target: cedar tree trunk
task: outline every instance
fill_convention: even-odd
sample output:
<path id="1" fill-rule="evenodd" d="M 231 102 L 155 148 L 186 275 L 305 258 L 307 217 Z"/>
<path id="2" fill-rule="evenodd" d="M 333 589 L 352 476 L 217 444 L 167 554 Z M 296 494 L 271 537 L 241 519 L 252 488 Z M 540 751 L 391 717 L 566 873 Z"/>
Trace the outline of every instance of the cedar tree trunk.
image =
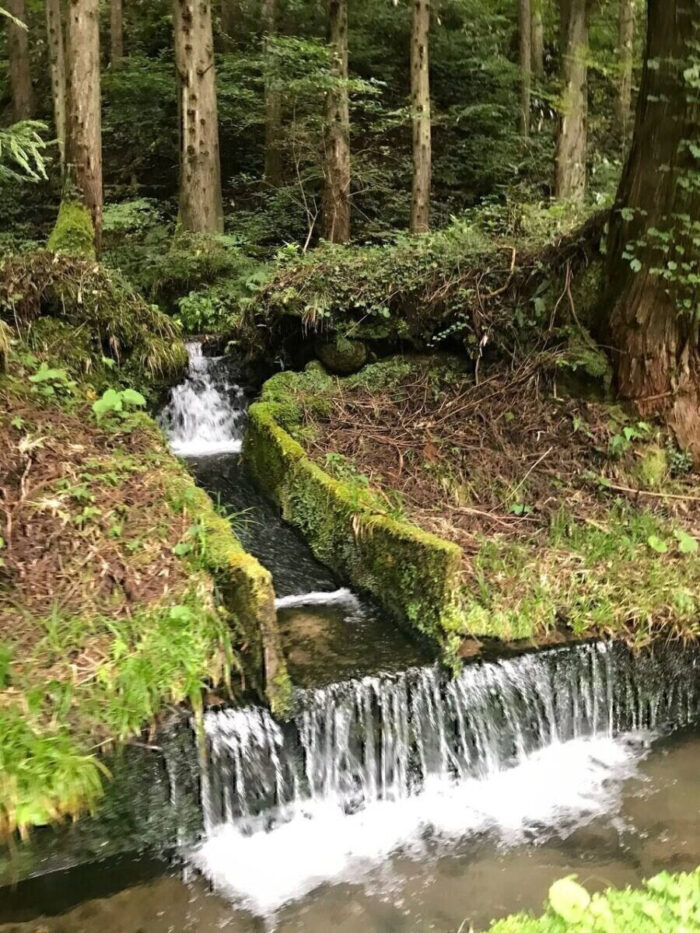
<path id="1" fill-rule="evenodd" d="M 180 176 L 179 223 L 184 230 L 194 232 L 219 233 L 223 231 L 223 215 L 217 105 L 211 10 L 211 0 L 173 0 L 175 56 L 179 85 L 180 153 Z"/>
<path id="2" fill-rule="evenodd" d="M 123 13 L 122 0 L 110 0 L 110 63 L 112 68 L 115 69 L 119 67 L 124 56 L 123 33 Z"/>
<path id="3" fill-rule="evenodd" d="M 429 71 L 429 48 L 430 0 L 413 0 L 411 51 L 411 96 L 413 139 L 413 178 L 410 228 L 412 233 L 422 233 L 429 231 L 430 219 L 431 164 L 431 113 Z"/>
<path id="4" fill-rule="evenodd" d="M 632 143 L 611 220 L 608 250 L 608 305 L 611 309 L 608 338 L 613 347 L 617 386 L 620 396 L 634 401 L 642 416 L 656 413 L 665 414 L 681 446 L 692 452 L 696 463 L 700 463 L 700 319 L 698 315 L 698 266 L 697 225 L 700 212 L 697 142 L 700 137 L 700 107 L 693 83 L 693 63 L 697 66 L 700 23 L 698 0 L 648 0 L 647 46 Z"/>
<path id="5" fill-rule="evenodd" d="M 544 77 L 544 26 L 542 10 L 542 6 L 543 0 L 532 0 L 531 37 L 532 56 L 531 61 L 533 74 L 541 81 Z"/>
<path id="6" fill-rule="evenodd" d="M 269 49 L 269 39 L 275 36 L 277 29 L 277 0 L 263 0 L 262 12 L 264 37 L 265 75 L 265 162 L 264 175 L 267 183 L 277 188 L 282 182 L 282 152 L 280 143 L 281 125 L 281 96 L 277 86 Z"/>
<path id="7" fill-rule="evenodd" d="M 519 39 L 521 83 L 520 118 L 520 129 L 523 136 L 529 136 L 530 126 L 531 93 L 532 75 L 532 19 L 531 0 L 519 0 Z"/>
<path id="8" fill-rule="evenodd" d="M 48 54 L 49 58 L 54 117 L 60 158 L 61 172 L 65 171 L 66 145 L 66 103 L 67 82 L 63 24 L 61 0 L 46 0 L 45 4 Z"/>
<path id="9" fill-rule="evenodd" d="M 561 15 L 562 109 L 557 140 L 555 193 L 558 198 L 579 203 L 584 201 L 586 182 L 587 127 L 587 108 L 588 0 L 561 0 Z"/>
<path id="10" fill-rule="evenodd" d="M 101 122 L 99 20 L 99 0 L 69 0 L 67 24 L 67 82 L 68 92 L 67 123 L 67 167 L 71 181 L 77 188 L 91 213 L 94 225 L 96 249 L 99 253 L 101 241 L 103 202 Z"/>
<path id="11" fill-rule="evenodd" d="M 323 209 L 325 238 L 334 243 L 346 243 L 350 236 L 350 125 L 348 87 L 348 15 L 347 0 L 329 0 L 329 37 L 331 53 L 331 68 L 335 86 L 327 93 L 326 101 L 325 160 Z"/>
<path id="12" fill-rule="evenodd" d="M 628 145 L 632 119 L 631 108 L 633 67 L 634 23 L 634 0 L 619 0 L 618 48 L 620 60 L 620 74 L 617 101 L 617 118 L 624 149 Z"/>
<path id="13" fill-rule="evenodd" d="M 7 19 L 7 49 L 9 69 L 9 80 L 11 91 L 13 120 L 18 121 L 31 118 L 33 111 L 33 94 L 30 67 L 28 31 L 15 23 L 12 19 Z M 25 0 L 4 0 L 4 4 L 8 12 L 23 24 L 27 25 L 27 20 Z"/>

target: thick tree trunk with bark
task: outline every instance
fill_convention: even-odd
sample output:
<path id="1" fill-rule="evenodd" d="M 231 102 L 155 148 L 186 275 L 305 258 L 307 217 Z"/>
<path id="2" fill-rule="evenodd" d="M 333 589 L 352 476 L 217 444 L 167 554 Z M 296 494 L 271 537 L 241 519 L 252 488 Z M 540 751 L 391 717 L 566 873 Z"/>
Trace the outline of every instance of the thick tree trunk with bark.
<path id="1" fill-rule="evenodd" d="M 697 183 L 697 160 L 691 147 L 700 137 L 700 109 L 697 96 L 683 72 L 690 69 L 691 45 L 697 46 L 700 30 L 697 0 L 648 0 L 648 29 L 646 54 L 632 143 L 611 220 L 608 250 L 609 261 L 608 304 L 611 309 L 608 340 L 613 345 L 618 394 L 635 402 L 641 414 L 665 413 L 681 446 L 689 449 L 700 464 L 700 321 L 698 317 L 698 260 L 697 235 L 692 226 L 700 216 L 700 189 Z"/>
<path id="2" fill-rule="evenodd" d="M 67 168 L 71 181 L 77 188 L 91 213 L 95 231 L 95 243 L 98 253 L 101 241 L 103 204 L 100 78 L 99 12 L 99 0 L 69 0 L 67 15 L 67 85 L 68 89 L 67 126 Z"/>
<path id="3" fill-rule="evenodd" d="M 210 0 L 173 0 L 175 56 L 179 87 L 180 153 L 180 177 L 179 222 L 183 229 L 194 232 L 218 233 L 223 231 L 223 213 L 215 69 L 214 61 L 211 4 Z"/>
<path id="4" fill-rule="evenodd" d="M 428 232 L 430 224 L 431 161 L 431 112 L 429 70 L 429 50 L 430 0 L 413 0 L 411 52 L 411 96 L 413 139 L 413 179 L 410 229 L 412 233 Z"/>
<path id="5" fill-rule="evenodd" d="M 31 118 L 33 111 L 33 93 L 30 67 L 28 30 L 7 18 L 7 49 L 9 69 L 9 79 L 11 91 L 13 119 L 17 121 Z M 25 0 L 4 0 L 4 5 L 8 12 L 20 22 L 27 25 L 27 17 Z"/>
<path id="6" fill-rule="evenodd" d="M 579 203 L 584 201 L 586 182 L 587 130 L 587 103 L 588 7 L 589 0 L 561 0 L 562 109 L 557 140 L 555 191 L 558 198 Z"/>
<path id="7" fill-rule="evenodd" d="M 531 0 L 519 0 L 519 24 L 520 34 L 519 38 L 520 58 L 521 86 L 520 115 L 520 129 L 523 136 L 529 136 L 530 126 L 531 92 L 532 76 L 532 15 Z"/>
<path id="8" fill-rule="evenodd" d="M 110 0 L 110 64 L 113 69 L 119 68 L 124 56 L 123 31 L 123 9 L 122 0 Z"/>
<path id="9" fill-rule="evenodd" d="M 66 110 L 67 80 L 61 0 L 46 0 L 45 7 L 47 35 L 47 44 L 50 68 L 51 84 L 55 126 L 59 150 L 61 170 L 63 174 L 65 168 L 66 148 Z"/>
<path id="10" fill-rule="evenodd" d="M 620 74 L 617 101 L 617 117 L 624 148 L 628 145 L 632 121 L 631 105 L 632 97 L 633 62 L 634 28 L 634 0 L 619 0 L 618 49 L 620 61 Z"/>
<path id="11" fill-rule="evenodd" d="M 347 0 L 329 0 L 329 34 L 332 76 L 337 83 L 327 94 L 326 109 L 324 191 L 323 204 L 325 236 L 331 242 L 346 243 L 350 236 L 350 126 L 348 86 L 348 15 Z"/>
<path id="12" fill-rule="evenodd" d="M 281 121 L 281 95 L 275 79 L 269 49 L 269 40 L 277 34 L 277 0 L 263 0 L 262 12 L 264 36 L 265 74 L 265 163 L 264 174 L 266 182 L 274 187 L 278 187 L 282 181 Z"/>
<path id="13" fill-rule="evenodd" d="M 532 0 L 531 30 L 532 68 L 532 72 L 538 80 L 544 79 L 544 25 L 542 7 L 543 0 Z"/>

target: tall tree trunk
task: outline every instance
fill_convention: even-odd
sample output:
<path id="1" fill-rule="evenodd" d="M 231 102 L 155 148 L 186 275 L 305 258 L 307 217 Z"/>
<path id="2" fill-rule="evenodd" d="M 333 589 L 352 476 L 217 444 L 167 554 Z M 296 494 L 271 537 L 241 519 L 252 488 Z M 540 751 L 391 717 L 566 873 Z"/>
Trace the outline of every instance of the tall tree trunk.
<path id="1" fill-rule="evenodd" d="M 110 63 L 113 70 L 120 66 L 124 56 L 123 33 L 123 11 L 122 0 L 110 0 Z"/>
<path id="2" fill-rule="evenodd" d="M 222 46 L 224 50 L 229 51 L 233 50 L 236 46 L 236 42 L 241 32 L 242 9 L 241 9 L 240 0 L 221 0 L 221 20 Z"/>
<path id="3" fill-rule="evenodd" d="M 588 0 L 561 0 L 562 113 L 560 119 L 557 143 L 555 192 L 558 198 L 583 203 L 586 185 L 587 130 L 587 115 L 588 105 L 587 94 L 588 14 Z"/>
<path id="4" fill-rule="evenodd" d="M 620 74 L 617 101 L 617 117 L 623 143 L 623 147 L 627 148 L 631 128 L 632 118 L 631 108 L 633 67 L 634 23 L 634 0 L 619 0 L 618 49 L 620 64 Z"/>
<path id="5" fill-rule="evenodd" d="M 47 41 L 50 69 L 52 94 L 55 125 L 59 151 L 61 169 L 62 175 L 65 169 L 66 149 L 66 106 L 67 80 L 61 0 L 46 0 L 45 9 L 46 15 Z"/>
<path id="6" fill-rule="evenodd" d="M 700 464 L 700 320 L 697 315 L 699 270 L 696 222 L 700 214 L 700 188 L 697 183 L 697 153 L 692 150 L 700 135 L 700 104 L 688 74 L 697 63 L 700 28 L 697 0 L 648 0 L 648 25 L 646 54 L 632 142 L 611 220 L 608 248 L 609 263 L 608 304 L 611 309 L 608 338 L 613 347 L 617 386 L 621 396 L 634 401 L 642 415 L 661 412 L 667 416 L 680 444 L 691 451 L 696 462 Z"/>
<path id="7" fill-rule="evenodd" d="M 95 233 L 95 245 L 98 252 L 101 242 L 103 203 L 100 79 L 99 12 L 99 0 L 69 0 L 67 23 L 68 98 L 67 121 L 67 167 L 71 180 L 77 187 L 92 216 Z"/>
<path id="8" fill-rule="evenodd" d="M 411 96 L 413 139 L 413 172 L 412 201 L 410 227 L 412 233 L 428 232 L 430 224 L 431 159 L 431 112 L 429 70 L 429 48 L 430 0 L 413 0 L 411 51 Z"/>
<path id="9" fill-rule="evenodd" d="M 533 73 L 538 80 L 544 79 L 544 41 L 543 0 L 532 0 L 531 32 L 532 64 L 532 69 Z"/>
<path id="10" fill-rule="evenodd" d="M 11 19 L 7 19 L 7 50 L 9 65 L 9 80 L 11 89 L 13 118 L 17 121 L 30 118 L 33 113 L 33 93 L 30 67 L 28 31 L 20 26 Z M 27 18 L 25 0 L 4 0 L 4 5 L 10 14 L 26 26 Z"/>
<path id="11" fill-rule="evenodd" d="M 520 129 L 523 136 L 528 136 L 530 131 L 531 88 L 532 80 L 532 17 L 531 0 L 519 0 L 519 23 L 520 35 L 519 39 L 520 51 L 521 90 L 520 111 Z"/>
<path id="12" fill-rule="evenodd" d="M 214 62 L 211 5 L 210 0 L 173 0 L 175 56 L 179 82 L 180 151 L 180 206 L 179 221 L 183 229 L 194 232 L 218 233 L 223 231 L 223 213 L 215 70 Z"/>
<path id="13" fill-rule="evenodd" d="M 346 243 L 350 236 L 350 126 L 348 86 L 348 15 L 347 0 L 329 0 L 329 37 L 331 53 L 331 71 L 336 85 L 328 92 L 326 99 L 325 170 L 324 196 L 323 200 L 325 237 L 333 243 Z"/>
<path id="14" fill-rule="evenodd" d="M 282 182 L 282 152 L 280 143 L 281 125 L 281 95 L 277 86 L 269 49 L 270 39 L 276 35 L 277 27 L 277 0 L 263 0 L 262 14 L 263 18 L 265 70 L 265 164 L 264 173 L 267 183 L 277 188 Z"/>

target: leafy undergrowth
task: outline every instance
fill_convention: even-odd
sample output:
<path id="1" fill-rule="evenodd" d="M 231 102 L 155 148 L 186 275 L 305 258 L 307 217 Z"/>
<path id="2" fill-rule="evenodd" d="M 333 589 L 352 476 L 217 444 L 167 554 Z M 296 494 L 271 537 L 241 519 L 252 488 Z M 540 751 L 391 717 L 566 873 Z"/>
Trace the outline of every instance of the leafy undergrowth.
<path id="1" fill-rule="evenodd" d="M 169 455 L 153 422 L 136 411 L 146 400 L 136 391 L 108 389 L 98 398 L 92 388 L 75 382 L 67 371 L 24 352 L 10 356 L 8 373 L 0 378 L 0 837 L 91 808 L 101 795 L 104 768 L 96 752 L 135 735 L 156 719 L 165 706 L 187 700 L 200 709 L 205 686 L 227 682 L 234 660 L 229 616 L 215 606 L 206 557 L 207 539 L 200 523 L 196 496 L 187 497 L 189 480 L 176 460 Z"/>
<path id="2" fill-rule="evenodd" d="M 591 895 L 571 877 L 556 882 L 550 889 L 546 913 L 538 918 L 525 914 L 511 916 L 494 923 L 490 928 L 490 933 L 633 933 L 689 933 L 700 929 L 700 869 L 690 873 L 671 874 L 664 872 L 646 881 L 642 888 L 610 889 L 602 893 Z"/>
<path id="3" fill-rule="evenodd" d="M 670 444 L 658 427 L 631 419 L 616 405 L 566 394 L 558 384 L 577 361 L 562 353 L 547 353 L 517 366 L 482 372 L 478 382 L 454 364 L 428 359 L 397 359 L 369 366 L 355 376 L 340 381 L 306 372 L 296 404 L 302 410 L 296 435 L 323 468 L 356 486 L 359 498 L 371 495 L 387 514 L 405 519 L 461 546 L 463 553 L 463 586 L 451 636 L 492 636 L 508 640 L 602 633 L 644 642 L 660 632 L 676 637 L 697 637 L 700 613 L 700 497 L 690 461 Z"/>

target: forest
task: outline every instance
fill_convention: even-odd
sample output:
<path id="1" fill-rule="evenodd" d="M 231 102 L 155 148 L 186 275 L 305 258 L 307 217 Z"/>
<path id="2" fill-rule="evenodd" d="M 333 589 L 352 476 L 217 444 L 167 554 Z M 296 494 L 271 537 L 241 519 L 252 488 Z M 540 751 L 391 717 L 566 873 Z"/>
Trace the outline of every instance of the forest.
<path id="1" fill-rule="evenodd" d="M 0 0 L 0 933 L 258 930 L 535 933 L 700 930 L 700 852 L 696 785 L 700 748 L 700 0 Z"/>

